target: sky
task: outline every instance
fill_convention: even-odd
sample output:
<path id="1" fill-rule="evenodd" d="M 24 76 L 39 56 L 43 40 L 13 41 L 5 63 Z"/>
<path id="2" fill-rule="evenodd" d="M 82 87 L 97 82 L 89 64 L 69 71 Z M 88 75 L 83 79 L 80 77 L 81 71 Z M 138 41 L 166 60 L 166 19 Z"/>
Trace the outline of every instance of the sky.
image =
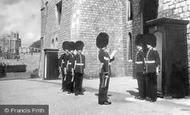
<path id="1" fill-rule="evenodd" d="M 22 42 L 22 46 L 28 46 L 32 44 L 35 41 L 39 40 L 41 35 L 40 36 L 41 30 L 41 16 L 40 12 L 41 4 L 41 0 L 0 0 L 0 34 L 14 32 L 19 32 Z"/>

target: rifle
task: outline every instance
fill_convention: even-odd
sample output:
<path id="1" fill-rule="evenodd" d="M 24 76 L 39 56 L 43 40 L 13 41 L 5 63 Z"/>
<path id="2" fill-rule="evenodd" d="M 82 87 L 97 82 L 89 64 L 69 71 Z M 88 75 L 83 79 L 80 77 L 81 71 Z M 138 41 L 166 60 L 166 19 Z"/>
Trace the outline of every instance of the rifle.
<path id="1" fill-rule="evenodd" d="M 69 62 L 69 61 L 68 59 L 66 66 L 66 68 L 64 68 L 65 76 L 64 81 L 66 81 L 67 77 L 67 73 Z"/>
<path id="2" fill-rule="evenodd" d="M 74 80 L 74 69 L 72 67 L 72 77 L 71 82 L 75 81 Z"/>
<path id="3" fill-rule="evenodd" d="M 64 68 L 64 75 L 65 73 L 64 81 L 66 81 L 67 73 L 66 68 Z"/>
<path id="4" fill-rule="evenodd" d="M 62 74 L 62 70 L 64 61 L 62 59 L 61 62 L 61 66 L 59 68 L 59 73 L 60 73 L 58 78 L 63 78 Z"/>
<path id="5" fill-rule="evenodd" d="M 101 88 L 105 88 L 107 86 L 108 82 L 108 80 L 109 76 L 107 75 L 103 75 L 102 77 L 102 81 Z"/>
<path id="6" fill-rule="evenodd" d="M 59 77 L 57 78 L 63 78 L 62 73 L 61 67 L 59 67 Z"/>

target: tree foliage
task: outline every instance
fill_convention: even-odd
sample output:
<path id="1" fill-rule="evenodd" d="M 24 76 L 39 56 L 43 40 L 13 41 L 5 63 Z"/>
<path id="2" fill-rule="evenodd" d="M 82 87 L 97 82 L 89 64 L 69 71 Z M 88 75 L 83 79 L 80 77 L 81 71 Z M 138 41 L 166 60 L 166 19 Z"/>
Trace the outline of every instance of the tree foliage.
<path id="1" fill-rule="evenodd" d="M 39 48 L 41 48 L 41 41 L 39 40 L 34 42 L 33 42 L 31 46 L 30 44 L 30 47 Z"/>

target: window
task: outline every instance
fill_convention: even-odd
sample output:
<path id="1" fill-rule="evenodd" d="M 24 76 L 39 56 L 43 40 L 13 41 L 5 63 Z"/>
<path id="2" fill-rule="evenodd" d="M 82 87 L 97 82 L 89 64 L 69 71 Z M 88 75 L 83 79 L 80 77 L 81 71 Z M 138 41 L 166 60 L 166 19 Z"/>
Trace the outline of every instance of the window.
<path id="1" fill-rule="evenodd" d="M 55 43 L 54 44 L 55 48 L 58 48 L 58 38 L 56 36 L 55 40 Z"/>
<path id="2" fill-rule="evenodd" d="M 43 45 L 44 41 L 44 37 L 41 37 L 40 42 L 41 40 L 41 48 L 45 47 Z"/>
<path id="3" fill-rule="evenodd" d="M 128 12 L 127 10 L 128 16 L 128 20 L 132 20 L 133 18 L 133 12 L 132 8 L 133 10 L 132 4 L 132 0 L 128 0 L 127 5 L 128 3 L 127 8 L 128 6 Z"/>
<path id="4" fill-rule="evenodd" d="M 62 0 L 60 1 L 56 4 L 56 16 L 59 26 L 61 22 L 62 6 Z"/>
<path id="5" fill-rule="evenodd" d="M 13 33 L 13 37 L 16 38 L 16 33 Z"/>
<path id="6" fill-rule="evenodd" d="M 51 47 L 53 50 L 55 48 L 55 44 L 54 39 L 52 39 L 51 44 L 50 48 Z"/>
<path id="7" fill-rule="evenodd" d="M 128 60 L 132 60 L 132 36 L 131 32 L 128 33 L 129 43 L 129 47 L 128 56 Z"/>

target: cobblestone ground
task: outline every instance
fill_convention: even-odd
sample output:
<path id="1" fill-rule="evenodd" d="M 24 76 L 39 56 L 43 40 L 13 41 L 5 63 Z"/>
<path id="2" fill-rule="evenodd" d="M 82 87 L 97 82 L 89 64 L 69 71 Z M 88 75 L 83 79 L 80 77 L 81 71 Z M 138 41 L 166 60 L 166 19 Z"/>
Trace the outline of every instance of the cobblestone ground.
<path id="1" fill-rule="evenodd" d="M 137 94 L 136 84 L 136 80 L 131 78 L 123 77 L 118 78 L 112 78 L 110 86 L 109 94 L 112 101 L 112 105 L 98 105 L 97 101 L 98 99 L 96 94 L 98 93 L 98 85 L 99 81 L 98 79 L 88 80 L 84 80 L 85 95 L 81 96 L 77 96 L 70 94 L 64 93 L 60 91 L 61 84 L 61 80 L 49 80 L 33 79 L 11 80 L 4 80 L 0 81 L 0 104 L 49 104 L 49 109 L 50 115 L 190 115 L 190 99 L 186 98 L 180 100 L 174 99 L 167 99 L 159 98 L 157 102 L 153 103 L 145 101 L 138 100 L 134 98 L 134 95 Z"/>

